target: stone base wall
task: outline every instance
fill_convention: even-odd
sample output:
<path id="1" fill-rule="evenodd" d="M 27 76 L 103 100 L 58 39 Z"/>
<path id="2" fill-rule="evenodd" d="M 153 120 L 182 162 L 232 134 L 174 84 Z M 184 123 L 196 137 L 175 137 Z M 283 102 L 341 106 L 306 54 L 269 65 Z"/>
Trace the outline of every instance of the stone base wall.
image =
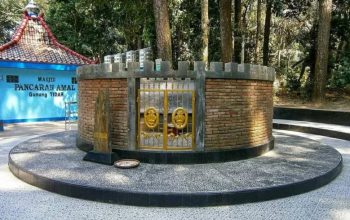
<path id="1" fill-rule="evenodd" d="M 255 146 L 265 144 L 272 139 L 273 96 L 272 82 L 267 81 L 249 80 L 212 79 L 211 79 L 206 79 L 205 86 L 205 149 L 220 148 L 238 148 L 246 146 Z"/>
<path id="2" fill-rule="evenodd" d="M 80 80 L 78 84 L 79 108 L 79 120 L 78 124 L 79 138 L 89 143 L 93 144 L 94 120 L 96 99 L 100 90 L 108 90 L 110 99 L 111 117 L 112 121 L 111 124 L 112 128 L 111 132 L 112 140 L 112 147 L 123 148 L 127 148 L 128 144 L 128 102 L 127 79 L 102 79 L 84 80 Z"/>

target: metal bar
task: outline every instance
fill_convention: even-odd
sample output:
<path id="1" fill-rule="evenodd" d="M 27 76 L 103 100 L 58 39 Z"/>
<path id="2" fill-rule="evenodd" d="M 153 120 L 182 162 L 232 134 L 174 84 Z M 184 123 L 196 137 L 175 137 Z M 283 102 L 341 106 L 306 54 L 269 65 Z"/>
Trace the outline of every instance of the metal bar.
<path id="1" fill-rule="evenodd" d="M 151 106 L 155 106 L 153 104 L 154 98 L 153 100 L 152 95 L 150 91 L 149 93 L 149 97 L 150 97 L 149 101 L 149 105 Z M 155 139 L 153 135 L 151 139 L 152 141 L 152 146 L 155 146 Z M 151 81 L 149 85 L 150 89 L 152 86 L 154 90 L 154 84 L 155 84 L 153 80 L 152 83 Z M 151 129 L 153 133 L 155 132 L 154 128 L 151 128 Z"/>
<path id="2" fill-rule="evenodd" d="M 141 109 L 140 111 L 141 107 L 141 89 L 138 89 L 137 106 L 138 104 L 138 133 L 137 131 L 138 135 L 137 138 L 138 148 L 141 148 L 141 128 L 140 124 L 141 120 Z"/>
<path id="3" fill-rule="evenodd" d="M 157 81 L 156 79 L 151 86 L 152 80 L 143 80 L 144 83 L 138 91 L 138 119 L 138 144 L 142 149 L 157 150 L 172 150 L 176 151 L 181 150 L 189 150 L 194 149 L 196 145 L 195 140 L 195 129 L 196 93 L 191 84 L 191 80 L 179 80 L 168 79 Z M 168 130 L 169 117 L 168 113 L 172 111 L 172 105 L 176 104 L 175 107 L 183 107 L 188 110 L 188 114 L 192 113 L 192 120 L 187 122 L 186 129 L 181 130 L 178 132 L 178 136 L 171 139 L 171 143 L 169 143 Z M 154 106 L 158 108 L 159 114 L 161 111 L 161 107 L 163 104 L 163 117 L 162 124 L 160 123 L 157 128 L 151 129 L 149 134 L 149 138 L 144 139 L 144 131 L 142 131 L 141 124 L 142 120 L 141 116 L 143 107 L 147 108 L 142 104 Z M 141 98 L 143 93 L 145 93 L 145 101 Z M 163 138 L 161 140 L 161 134 L 163 134 Z M 191 132 L 191 136 L 187 134 Z M 141 141 L 143 138 L 145 142 Z M 154 96 L 158 94 L 158 97 Z M 190 142 L 192 139 L 192 145 Z"/>
<path id="4" fill-rule="evenodd" d="M 184 100 L 184 92 L 181 92 L 181 96 L 182 106 L 185 107 Z M 185 85 L 185 81 L 183 80 L 181 80 L 182 84 L 182 89 L 184 90 Z M 184 147 L 184 137 L 182 137 L 181 142 L 181 143 Z M 182 134 L 184 134 L 184 129 L 182 129 Z M 187 123 L 186 128 L 188 125 L 188 120 Z"/>
<path id="5" fill-rule="evenodd" d="M 191 150 L 194 148 L 190 147 L 184 147 L 176 148 L 170 147 L 169 146 L 168 151 L 180 151 L 187 150 Z"/>
<path id="6" fill-rule="evenodd" d="M 196 112 L 195 105 L 195 93 L 196 92 L 192 91 L 192 148 L 194 149 L 196 145 L 195 144 L 195 110 Z"/>
<path id="7" fill-rule="evenodd" d="M 150 96 L 150 92 L 147 92 L 147 101 L 145 105 L 145 109 L 150 107 L 150 101 L 151 97 Z M 147 81 L 147 85 L 150 90 L 151 90 L 151 84 L 150 86 L 151 80 L 148 79 Z M 146 139 L 148 144 L 150 144 L 150 140 L 148 139 Z"/>
<path id="8" fill-rule="evenodd" d="M 142 147 L 142 149 L 151 150 L 162 150 L 163 148 L 163 147 L 149 146 L 147 145 L 146 147 L 146 145 Z"/>
<path id="9" fill-rule="evenodd" d="M 164 115 L 163 123 L 164 121 L 163 128 L 163 149 L 166 150 L 167 150 L 168 140 L 167 131 L 168 121 L 167 123 L 168 119 L 168 92 L 166 89 L 164 92 L 164 108 L 163 115 L 164 113 L 163 117 Z"/>

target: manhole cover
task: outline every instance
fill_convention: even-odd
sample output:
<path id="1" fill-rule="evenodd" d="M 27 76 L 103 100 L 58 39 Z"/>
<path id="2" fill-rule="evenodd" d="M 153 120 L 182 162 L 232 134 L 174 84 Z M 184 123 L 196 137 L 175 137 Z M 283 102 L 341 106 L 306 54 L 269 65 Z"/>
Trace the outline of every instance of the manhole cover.
<path id="1" fill-rule="evenodd" d="M 121 159 L 123 160 L 116 161 L 114 164 L 115 167 L 125 169 L 131 168 L 135 168 L 135 167 L 139 166 L 140 162 L 140 161 L 133 159 Z"/>

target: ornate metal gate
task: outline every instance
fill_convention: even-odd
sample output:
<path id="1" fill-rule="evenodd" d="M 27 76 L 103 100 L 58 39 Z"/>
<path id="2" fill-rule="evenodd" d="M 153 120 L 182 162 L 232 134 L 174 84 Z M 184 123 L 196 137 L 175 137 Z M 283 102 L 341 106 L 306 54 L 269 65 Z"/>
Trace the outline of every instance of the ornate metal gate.
<path id="1" fill-rule="evenodd" d="M 195 141 L 194 137 L 195 125 L 195 98 L 194 83 L 189 79 L 179 80 L 181 79 L 166 79 L 141 79 L 137 102 L 138 102 L 138 145 L 140 149 L 169 150 L 190 150 L 194 148 Z"/>

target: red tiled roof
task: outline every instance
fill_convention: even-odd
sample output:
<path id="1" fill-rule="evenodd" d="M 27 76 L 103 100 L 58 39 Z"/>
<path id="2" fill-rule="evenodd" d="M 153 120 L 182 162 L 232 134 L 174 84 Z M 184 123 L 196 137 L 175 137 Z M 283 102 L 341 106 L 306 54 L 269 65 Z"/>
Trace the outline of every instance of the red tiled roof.
<path id="1" fill-rule="evenodd" d="M 1 46 L 0 47 L 0 60 L 14 61 L 33 62 L 63 64 L 72 64 L 76 65 L 91 64 L 95 62 L 66 47 L 59 43 L 54 36 L 45 21 L 42 14 L 37 17 L 30 17 L 25 11 L 22 22 L 17 29 L 11 41 Z"/>

